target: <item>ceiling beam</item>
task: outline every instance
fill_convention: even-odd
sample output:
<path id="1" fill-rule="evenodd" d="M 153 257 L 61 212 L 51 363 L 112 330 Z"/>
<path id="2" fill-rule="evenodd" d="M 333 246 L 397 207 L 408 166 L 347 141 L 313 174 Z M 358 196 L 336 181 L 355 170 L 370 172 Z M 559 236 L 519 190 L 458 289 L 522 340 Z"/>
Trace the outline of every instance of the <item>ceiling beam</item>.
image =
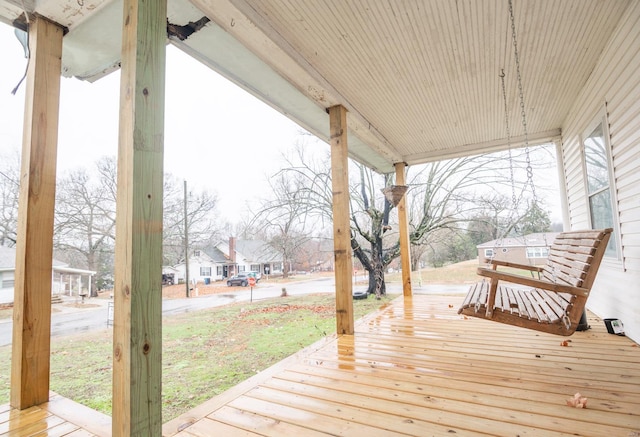
<path id="1" fill-rule="evenodd" d="M 561 140 L 562 137 L 561 128 L 551 130 L 542 132 L 538 132 L 528 135 L 528 140 L 525 145 L 525 140 L 524 136 L 515 137 L 508 140 L 504 138 L 491 141 L 464 145 L 463 146 L 450 149 L 442 149 L 404 156 L 404 161 L 411 165 L 416 165 L 431 162 L 462 157 L 503 151 L 512 148 L 521 148 L 527 146 L 537 146 Z"/>

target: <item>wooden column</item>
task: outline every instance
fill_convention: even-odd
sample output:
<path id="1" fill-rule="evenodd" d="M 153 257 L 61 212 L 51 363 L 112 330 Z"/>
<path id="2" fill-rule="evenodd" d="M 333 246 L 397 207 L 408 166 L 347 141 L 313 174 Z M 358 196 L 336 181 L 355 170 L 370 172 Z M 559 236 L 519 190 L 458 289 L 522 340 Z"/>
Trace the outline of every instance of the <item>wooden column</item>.
<path id="1" fill-rule="evenodd" d="M 161 436 L 161 412 L 161 294 L 164 120 L 166 36 L 166 0 L 151 1 L 125 0 L 124 6 L 118 163 L 118 179 L 114 297 L 113 388 L 112 432 L 113 436 Z"/>
<path id="2" fill-rule="evenodd" d="M 349 201 L 348 160 L 346 109 L 340 105 L 329 108 L 330 127 L 331 163 L 333 201 L 333 224 L 335 268 L 337 333 L 352 335 L 354 331 L 353 298 L 352 293 L 352 276 L 353 271 L 352 264 Z"/>
<path id="3" fill-rule="evenodd" d="M 46 402 L 49 396 L 51 310 L 53 234 L 60 83 L 63 28 L 40 17 L 31 17 L 29 29 L 30 58 L 27 75 L 20 185 L 17 237 L 11 373 L 11 407 L 23 409 Z"/>
<path id="4" fill-rule="evenodd" d="M 563 225 L 563 231 L 568 231 L 571 229 L 570 214 L 568 202 L 566 175 L 564 168 L 563 155 L 563 148 L 561 140 L 556 140 L 554 143 L 556 150 L 556 163 L 558 175 L 558 186 L 560 194 L 561 205 Z"/>
<path id="5" fill-rule="evenodd" d="M 398 213 L 400 240 L 400 252 L 402 273 L 403 293 L 406 298 L 412 296 L 411 277 L 411 264 L 410 249 L 409 232 L 408 219 L 406 207 L 406 193 L 405 193 L 397 206 Z M 406 163 L 395 163 L 396 177 L 396 185 L 406 185 L 405 174 Z"/>

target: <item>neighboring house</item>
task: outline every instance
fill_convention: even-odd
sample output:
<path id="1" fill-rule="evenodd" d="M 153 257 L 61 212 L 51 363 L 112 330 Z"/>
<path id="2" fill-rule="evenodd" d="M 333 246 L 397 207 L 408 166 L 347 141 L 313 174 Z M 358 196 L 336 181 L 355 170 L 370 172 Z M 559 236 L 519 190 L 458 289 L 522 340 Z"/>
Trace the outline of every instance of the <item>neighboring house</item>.
<path id="1" fill-rule="evenodd" d="M 229 271 L 230 275 L 247 271 L 257 271 L 264 275 L 282 274 L 282 256 L 272 248 L 264 240 L 240 240 L 234 237 L 230 237 L 228 241 L 219 243 L 216 248 L 229 258 Z"/>
<path id="2" fill-rule="evenodd" d="M 189 257 L 189 280 L 197 282 L 219 281 L 245 271 L 256 271 L 265 275 L 282 274 L 282 257 L 262 240 L 238 240 L 232 236 L 228 242 L 222 242 L 214 247 L 193 250 Z M 163 267 L 163 274 L 174 273 L 177 282 L 183 282 L 186 277 L 185 263 L 183 262 L 171 267 Z"/>
<path id="3" fill-rule="evenodd" d="M 216 248 L 210 248 L 206 249 L 195 249 L 190 252 L 189 257 L 189 280 L 192 281 L 205 283 L 209 281 L 218 281 L 227 277 L 230 263 L 229 259 L 226 255 Z M 175 278 L 175 283 L 184 283 L 186 276 L 186 266 L 184 261 L 176 265 L 163 267 L 163 274 L 173 274 Z"/>
<path id="4" fill-rule="evenodd" d="M 238 265 L 239 272 L 250 271 L 257 271 L 265 275 L 281 274 L 283 269 L 283 262 L 282 255 L 275 250 L 262 240 L 236 240 L 236 261 Z"/>
<path id="5" fill-rule="evenodd" d="M 534 233 L 523 236 L 509 237 L 502 238 L 483 243 L 477 246 L 478 252 L 478 259 L 480 264 L 486 264 L 489 259 L 492 259 L 530 265 L 543 265 L 546 263 L 550 247 L 558 233 L 556 232 L 550 232 L 548 233 Z"/>
<path id="6" fill-rule="evenodd" d="M 91 282 L 92 277 L 96 272 L 87 270 L 72 268 L 67 264 L 53 259 L 52 286 L 52 295 L 66 295 L 70 296 L 91 295 Z M 0 304 L 8 303 L 12 303 L 14 299 L 15 267 L 16 252 L 14 248 L 0 246 Z"/>

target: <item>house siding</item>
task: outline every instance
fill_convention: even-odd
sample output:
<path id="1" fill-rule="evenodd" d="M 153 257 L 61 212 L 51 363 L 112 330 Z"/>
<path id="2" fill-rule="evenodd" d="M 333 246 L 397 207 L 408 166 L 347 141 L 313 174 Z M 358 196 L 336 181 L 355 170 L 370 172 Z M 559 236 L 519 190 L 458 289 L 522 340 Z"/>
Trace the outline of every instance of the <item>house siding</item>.
<path id="1" fill-rule="evenodd" d="M 571 229 L 588 228 L 589 222 L 581 141 L 582 134 L 606 109 L 613 166 L 613 177 L 612 188 L 617 199 L 614 221 L 618 221 L 621 255 L 619 260 L 604 259 L 588 303 L 588 308 L 602 318 L 617 318 L 623 321 L 627 335 L 636 341 L 640 341 L 640 171 L 640 73 L 640 2 L 632 2 L 579 96 L 563 126 L 563 145 L 562 149 L 567 191 Z"/>

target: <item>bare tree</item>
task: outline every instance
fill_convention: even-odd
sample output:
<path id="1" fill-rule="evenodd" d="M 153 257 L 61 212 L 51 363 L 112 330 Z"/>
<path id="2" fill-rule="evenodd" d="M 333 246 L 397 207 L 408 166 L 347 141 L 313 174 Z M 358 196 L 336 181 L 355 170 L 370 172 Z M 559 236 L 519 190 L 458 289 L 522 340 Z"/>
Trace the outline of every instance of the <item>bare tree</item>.
<path id="1" fill-rule="evenodd" d="M 479 191 L 486 191 L 488 186 L 499 187 L 509 185 L 508 162 L 500 155 L 461 158 L 431 163 L 423 166 L 411 168 L 409 177 L 410 243 L 414 245 L 429 245 L 428 237 L 438 230 L 451 230 L 461 235 L 454 242 L 459 246 L 448 251 L 450 256 L 457 257 L 469 251 L 459 245 L 465 241 L 464 233 L 467 224 L 478 210 L 479 206 L 475 202 Z M 389 264 L 401 254 L 398 234 L 395 230 L 395 214 L 391 214 L 393 207 L 382 195 L 380 190 L 393 184 L 392 176 L 378 174 L 359 164 L 351 162 L 350 188 L 352 236 L 351 243 L 354 254 L 369 275 L 368 293 L 378 296 L 386 292 L 384 273 Z M 288 167 L 282 171 L 289 178 L 298 180 L 297 201 L 304 203 L 307 216 L 317 215 L 331 221 L 331 205 L 332 199 L 330 175 L 328 160 L 318 161 L 305 159 L 304 148 L 299 147 L 297 156 L 287 161 Z"/>
<path id="2" fill-rule="evenodd" d="M 297 254 L 311 238 L 311 234 L 305 230 L 308 225 L 307 218 L 308 205 L 304 198 L 305 194 L 304 189 L 305 178 L 299 173 L 293 172 L 289 173 L 285 172 L 279 173 L 270 179 L 269 183 L 274 196 L 273 200 L 265 200 L 255 216 L 252 227 L 266 236 L 267 243 L 282 256 L 283 268 L 283 277 L 287 278 L 290 272 L 290 268 Z"/>
<path id="3" fill-rule="evenodd" d="M 497 239 L 501 235 L 507 232 L 510 222 L 509 215 L 512 215 L 512 202 L 506 195 L 494 192 L 492 193 L 483 193 L 476 198 L 477 212 L 472 216 L 468 226 L 467 231 L 473 243 L 477 245 L 489 241 Z"/>
<path id="4" fill-rule="evenodd" d="M 164 187 L 164 200 L 163 257 L 163 263 L 171 265 L 176 264 L 184 257 L 185 237 L 184 191 L 182 182 L 170 174 L 165 174 Z M 226 224 L 220 224 L 217 215 L 216 207 L 217 203 L 217 196 L 213 193 L 205 190 L 189 189 L 187 197 L 187 210 L 186 223 L 188 231 L 189 245 L 193 247 L 205 247 L 214 243 L 220 236 L 220 232 Z"/>
<path id="5" fill-rule="evenodd" d="M 92 289 L 97 290 L 96 285 L 109 282 L 112 277 L 115 233 L 116 181 L 117 164 L 114 157 L 104 157 L 96 162 L 96 170 L 93 174 L 84 169 L 71 171 L 59 180 L 57 189 L 54 240 L 56 256 L 78 266 L 97 272 Z M 164 260 L 168 263 L 177 263 L 184 254 L 184 199 L 182 185 L 174 176 L 166 174 L 164 186 Z M 187 200 L 187 222 L 192 246 L 205 246 L 218 237 L 215 210 L 217 199 L 215 195 L 206 191 L 191 190 Z"/>
<path id="6" fill-rule="evenodd" d="M 18 152 L 14 151 L 13 153 L 2 156 L 0 160 L 0 245 L 11 247 L 15 246 L 17 235 L 17 224 L 20 171 L 20 160 Z"/>
<path id="7" fill-rule="evenodd" d="M 96 283 L 102 281 L 104 275 L 109 275 L 104 266 L 113 255 L 115 236 L 115 186 L 116 168 L 115 159 L 111 157 L 103 157 L 96 164 L 98 178 L 96 182 L 85 169 L 78 169 L 70 172 L 58 182 L 56 197 L 56 209 L 54 231 L 54 244 L 57 251 L 66 254 L 67 259 L 73 259 L 77 265 L 98 272 L 93 279 L 92 294 L 97 295 Z"/>

